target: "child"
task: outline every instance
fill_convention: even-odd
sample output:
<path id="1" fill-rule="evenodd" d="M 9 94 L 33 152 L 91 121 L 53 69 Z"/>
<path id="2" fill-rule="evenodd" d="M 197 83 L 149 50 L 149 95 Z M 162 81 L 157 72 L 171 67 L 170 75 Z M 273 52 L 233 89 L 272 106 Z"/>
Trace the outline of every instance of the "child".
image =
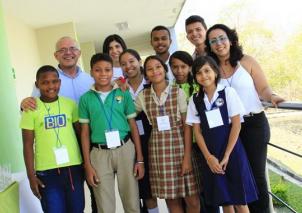
<path id="1" fill-rule="evenodd" d="M 139 180 L 139 187 L 140 197 L 143 201 L 142 211 L 148 211 L 154 213 L 158 212 L 157 202 L 156 198 L 152 197 L 149 179 L 149 174 L 148 165 L 149 167 L 148 158 L 148 142 L 150 137 L 151 131 L 151 127 L 144 112 L 142 112 L 137 115 L 136 120 L 140 136 L 141 143 L 144 160 L 145 170 L 145 174 L 143 179 Z M 127 81 L 130 93 L 134 102 L 139 92 L 149 85 L 149 84 L 145 79 L 143 75 L 143 69 L 141 66 L 141 59 L 139 54 L 135 50 L 131 49 L 126 49 L 120 56 L 120 64 L 122 69 L 124 73 L 127 77 Z"/>
<path id="2" fill-rule="evenodd" d="M 181 198 L 185 199 L 187 206 L 187 212 L 199 212 L 199 201 L 194 176 L 190 171 L 191 165 L 191 152 L 190 147 L 191 141 L 184 141 L 184 134 L 188 134 L 183 129 L 184 121 L 187 107 L 185 94 L 182 89 L 175 86 L 169 85 L 165 78 L 168 70 L 166 64 L 157 56 L 150 56 L 146 58 L 144 65 L 144 73 L 146 77 L 151 83 L 151 87 L 143 90 L 138 96 L 136 100 L 137 111 L 144 111 L 152 127 L 151 137 L 149 143 L 149 168 L 151 188 L 152 195 L 166 200 L 167 205 L 170 212 L 183 212 Z"/>
<path id="3" fill-rule="evenodd" d="M 219 68 L 213 59 L 207 56 L 196 58 L 192 68 L 194 79 L 200 86 L 199 92 L 190 99 L 186 122 L 193 125 L 194 133 L 199 147 L 202 153 L 202 173 L 204 181 L 204 189 L 206 202 L 212 205 L 222 205 L 224 212 L 234 212 L 233 204 L 237 212 L 249 212 L 247 203 L 257 200 L 257 193 L 255 183 L 248 162 L 245 152 L 238 136 L 240 131 L 240 119 L 244 112 L 242 104 L 237 94 L 232 88 L 228 87 L 224 88 L 216 83 L 220 80 L 219 72 Z"/>
<path id="4" fill-rule="evenodd" d="M 80 151 L 73 126 L 79 131 L 78 112 L 75 102 L 67 98 L 58 96 L 61 82 L 57 71 L 53 66 L 45 65 L 37 70 L 35 86 L 40 90 L 41 97 L 36 99 L 37 109 L 34 111 L 23 112 L 21 122 L 24 151 L 24 158 L 31 189 L 34 195 L 40 199 L 43 211 L 52 213 L 63 212 L 75 212 L 82 213 L 84 210 L 84 178 L 81 164 L 82 162 Z"/>
<path id="5" fill-rule="evenodd" d="M 93 188 L 96 199 L 98 211 L 108 213 L 115 213 L 115 174 L 117 177 L 118 187 L 125 212 L 139 212 L 139 204 L 137 179 L 141 179 L 144 175 L 144 164 L 138 131 L 135 121 L 135 108 L 129 92 L 122 92 L 122 90 L 113 88 L 111 81 L 113 74 L 113 63 L 110 55 L 98 53 L 92 56 L 90 63 L 91 67 L 91 74 L 95 81 L 94 86 L 80 98 L 79 112 L 81 127 L 81 134 L 84 163 L 87 181 Z M 93 147 L 90 153 L 90 146 Z M 134 142 L 130 139 L 131 136 Z"/>

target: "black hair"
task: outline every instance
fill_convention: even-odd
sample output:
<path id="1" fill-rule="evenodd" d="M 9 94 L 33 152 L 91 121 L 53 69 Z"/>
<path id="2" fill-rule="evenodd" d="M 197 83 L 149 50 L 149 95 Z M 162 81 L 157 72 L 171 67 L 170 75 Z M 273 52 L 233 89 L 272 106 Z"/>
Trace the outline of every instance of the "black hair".
<path id="1" fill-rule="evenodd" d="M 169 29 L 166 27 L 161 25 L 157 25 L 159 26 L 156 26 L 152 29 L 150 35 L 152 40 L 152 34 L 154 31 L 158 31 L 163 30 L 167 31 L 170 39 L 171 39 L 171 35 Z"/>
<path id="2" fill-rule="evenodd" d="M 90 63 L 90 68 L 92 69 L 95 64 L 100 61 L 104 61 L 109 62 L 112 66 L 113 68 L 113 63 L 112 59 L 108 54 L 102 53 L 98 53 L 94 54 L 91 58 Z"/>
<path id="3" fill-rule="evenodd" d="M 210 32 L 216 29 L 218 29 L 223 30 L 226 34 L 229 40 L 231 45 L 230 48 L 230 55 L 229 59 L 228 59 L 232 67 L 236 67 L 239 60 L 241 60 L 243 56 L 243 51 L 241 45 L 239 45 L 239 41 L 237 33 L 235 29 L 231 29 L 227 26 L 223 24 L 216 24 L 211 27 L 208 30 L 206 34 L 206 38 L 205 42 L 206 46 L 206 49 L 205 49 L 208 55 L 212 57 L 217 63 L 219 66 L 220 64 L 220 62 L 216 54 L 211 51 L 211 47 L 209 42 L 209 36 Z"/>
<path id="4" fill-rule="evenodd" d="M 155 55 L 151 55 L 147 57 L 144 62 L 144 67 L 143 65 L 144 69 L 144 75 L 147 80 L 146 71 L 146 66 L 147 62 L 151 60 L 155 60 L 159 61 L 164 68 L 164 69 L 166 73 L 168 72 L 168 68 L 167 66 L 159 56 Z"/>
<path id="5" fill-rule="evenodd" d="M 193 63 L 193 59 L 191 55 L 188 53 L 184 51 L 176 51 L 170 56 L 169 60 L 169 64 L 172 70 L 172 60 L 174 59 L 178 59 L 182 61 L 182 62 L 186 64 L 190 67 L 192 67 Z M 194 84 L 193 77 L 191 71 L 188 73 L 188 77 L 187 80 L 190 86 L 189 91 L 189 92 L 190 97 L 193 93 L 194 89 L 193 84 Z"/>
<path id="6" fill-rule="evenodd" d="M 141 58 L 139 54 L 136 50 L 132 49 L 128 49 L 124 50 L 120 55 L 119 58 L 119 62 L 121 61 L 121 57 L 125 54 L 128 53 L 135 57 L 138 61 L 141 61 Z M 141 65 L 140 68 L 141 73 L 143 73 L 143 68 Z"/>
<path id="7" fill-rule="evenodd" d="M 207 30 L 207 26 L 204 20 L 201 16 L 197 15 L 193 15 L 189 17 L 185 20 L 185 26 L 187 26 L 194 23 L 199 22 L 200 22 L 205 29 L 206 30 Z"/>
<path id="8" fill-rule="evenodd" d="M 48 72 L 53 72 L 57 74 L 57 75 L 59 79 L 59 74 L 56 68 L 50 65 L 43 65 L 45 66 L 41 66 L 37 71 L 36 76 L 36 81 L 38 81 L 41 75 Z"/>
<path id="9" fill-rule="evenodd" d="M 216 75 L 215 81 L 216 87 L 220 79 L 220 72 L 219 68 L 217 64 L 213 58 L 209 56 L 201 56 L 197 58 L 196 58 L 193 63 L 192 68 L 193 77 L 195 81 L 199 86 L 199 94 L 202 95 L 203 98 L 204 96 L 203 86 L 198 83 L 196 79 L 196 75 L 201 68 L 206 64 L 207 64 L 212 68 Z"/>
<path id="10" fill-rule="evenodd" d="M 127 49 L 127 46 L 125 42 L 122 38 L 122 37 L 116 34 L 112 34 L 112 35 L 107 36 L 104 41 L 103 44 L 103 53 L 109 54 L 109 46 L 112 41 L 115 41 L 119 43 L 123 49 L 123 50 Z"/>

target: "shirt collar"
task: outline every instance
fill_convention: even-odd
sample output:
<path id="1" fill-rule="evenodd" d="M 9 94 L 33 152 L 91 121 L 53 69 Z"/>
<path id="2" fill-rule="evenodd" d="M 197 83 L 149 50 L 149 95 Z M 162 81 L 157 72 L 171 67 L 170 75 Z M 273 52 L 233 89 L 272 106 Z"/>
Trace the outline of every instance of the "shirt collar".
<path id="1" fill-rule="evenodd" d="M 76 73 L 75 77 L 72 77 L 63 71 L 60 67 L 60 66 L 59 64 L 57 69 L 59 73 L 69 78 L 75 78 L 79 76 L 79 75 L 82 71 L 82 69 L 78 66 L 76 66 Z"/>

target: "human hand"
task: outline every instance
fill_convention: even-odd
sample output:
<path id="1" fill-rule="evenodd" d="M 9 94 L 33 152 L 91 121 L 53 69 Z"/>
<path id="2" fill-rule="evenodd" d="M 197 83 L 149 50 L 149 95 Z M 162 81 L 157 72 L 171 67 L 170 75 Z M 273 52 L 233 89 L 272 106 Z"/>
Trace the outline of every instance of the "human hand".
<path id="1" fill-rule="evenodd" d="M 115 80 L 115 82 L 122 91 L 126 91 L 129 87 L 128 82 L 127 84 L 126 78 L 122 77 L 119 77 L 119 78 Z"/>
<path id="2" fill-rule="evenodd" d="M 192 166 L 191 159 L 188 157 L 184 157 L 182 164 L 181 176 L 183 176 L 190 173 L 191 171 L 192 173 Z"/>
<path id="3" fill-rule="evenodd" d="M 44 188 L 45 186 L 42 182 L 36 175 L 33 175 L 29 177 L 30 187 L 34 195 L 39 199 L 43 198 L 42 197 L 40 193 L 39 187 L 40 187 Z"/>
<path id="4" fill-rule="evenodd" d="M 226 171 L 226 168 L 228 164 L 229 158 L 229 156 L 224 156 L 224 158 L 220 161 L 220 165 L 223 171 Z"/>
<path id="5" fill-rule="evenodd" d="M 207 163 L 210 169 L 213 173 L 220 174 L 224 174 L 224 172 L 220 164 L 219 163 L 218 159 L 213 155 L 211 155 L 206 159 L 207 161 Z"/>
<path id="6" fill-rule="evenodd" d="M 134 175 L 136 178 L 136 180 L 139 180 L 143 178 L 145 173 L 144 164 L 143 162 L 136 162 L 134 166 Z"/>
<path id="7" fill-rule="evenodd" d="M 21 103 L 21 109 L 24 111 L 30 111 L 28 110 L 34 111 L 36 108 L 36 102 L 35 98 L 31 97 L 26 97 L 28 98 L 23 99 Z"/>
<path id="8" fill-rule="evenodd" d="M 274 107 L 278 107 L 278 104 L 285 101 L 284 99 L 279 96 L 275 94 L 272 94 L 271 96 L 271 100 L 270 100 L 272 104 Z"/>
<path id="9" fill-rule="evenodd" d="M 84 166 L 85 169 L 86 179 L 89 185 L 93 187 L 97 187 L 100 181 L 98 177 L 94 168 L 90 165 L 86 166 Z"/>

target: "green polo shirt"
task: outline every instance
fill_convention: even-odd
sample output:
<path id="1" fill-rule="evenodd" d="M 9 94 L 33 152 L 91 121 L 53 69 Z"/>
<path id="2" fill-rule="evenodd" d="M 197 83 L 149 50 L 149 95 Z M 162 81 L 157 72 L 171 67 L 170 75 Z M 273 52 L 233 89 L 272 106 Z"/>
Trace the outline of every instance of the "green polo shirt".
<path id="1" fill-rule="evenodd" d="M 99 92 L 93 88 L 87 92 L 80 98 L 79 107 L 79 119 L 80 123 L 89 123 L 91 134 L 90 138 L 92 143 L 102 144 L 106 144 L 105 132 L 110 130 L 110 122 L 111 124 L 111 130 L 119 130 L 120 139 L 122 140 L 129 133 L 130 129 L 127 119 L 134 118 L 136 117 L 136 113 L 134 104 L 131 95 L 128 90 L 124 92 L 118 88 L 110 91 L 105 100 L 104 103 L 101 100 Z"/>

